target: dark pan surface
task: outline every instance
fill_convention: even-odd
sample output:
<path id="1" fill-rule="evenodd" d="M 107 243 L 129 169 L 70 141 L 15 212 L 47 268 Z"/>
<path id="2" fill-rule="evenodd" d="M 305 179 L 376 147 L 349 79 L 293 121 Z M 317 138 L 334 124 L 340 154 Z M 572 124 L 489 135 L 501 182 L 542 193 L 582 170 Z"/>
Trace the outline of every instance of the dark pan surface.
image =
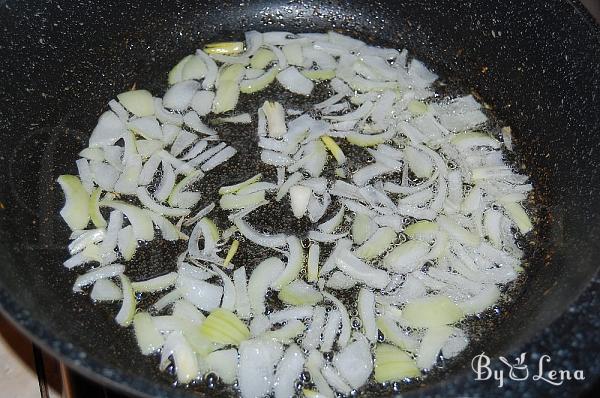
<path id="1" fill-rule="evenodd" d="M 116 326 L 109 311 L 98 311 L 87 297 L 73 295 L 70 288 L 75 275 L 59 266 L 66 256 L 65 245 L 68 232 L 57 215 L 62 202 L 54 181 L 59 174 L 76 171 L 73 162 L 108 100 L 135 84 L 158 94 L 164 90 L 165 75 L 171 65 L 204 42 L 219 38 L 240 38 L 244 30 L 326 31 L 333 28 L 378 44 L 407 48 L 462 91 L 479 93 L 501 122 L 512 126 L 518 143 L 517 157 L 538 187 L 537 201 L 543 220 L 531 258 L 531 273 L 525 289 L 491 321 L 496 333 L 474 343 L 471 353 L 485 351 L 494 355 L 513 350 L 561 314 L 584 289 L 598 269 L 600 226 L 600 167 L 600 29 L 577 7 L 561 0 L 535 5 L 511 1 L 295 2 L 217 2 L 153 1 L 127 5 L 112 0 L 93 2 L 2 2 L 0 40 L 0 115 L 3 143 L 0 158 L 0 306 L 37 340 L 83 372 L 149 395 L 187 396 L 186 389 L 169 390 L 169 377 L 158 373 L 155 361 L 140 356 L 130 333 Z M 568 320 L 554 327 L 556 338 L 579 332 L 584 325 Z M 145 264 L 151 271 L 163 265 L 162 251 L 149 249 Z M 473 392 L 484 390 L 484 383 L 470 385 Z M 597 314 L 600 307 L 592 305 L 586 311 Z M 432 379 L 432 391 L 439 387 Z"/>

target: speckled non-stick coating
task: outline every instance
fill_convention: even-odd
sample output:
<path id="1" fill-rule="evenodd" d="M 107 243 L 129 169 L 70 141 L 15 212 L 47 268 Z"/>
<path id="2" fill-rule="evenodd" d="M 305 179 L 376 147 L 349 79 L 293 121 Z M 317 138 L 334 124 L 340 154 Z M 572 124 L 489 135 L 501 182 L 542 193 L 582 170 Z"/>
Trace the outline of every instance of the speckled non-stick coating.
<path id="1" fill-rule="evenodd" d="M 534 335 L 560 315 L 584 290 L 598 269 L 600 226 L 600 165 L 600 29 L 581 8 L 568 2 L 464 1 L 268 1 L 151 1 L 128 4 L 116 1 L 27 1 L 0 1 L 0 126 L 3 142 L 0 152 L 0 307 L 30 336 L 84 374 L 126 390 L 149 396 L 189 396 L 187 389 L 170 389 L 170 378 L 157 372 L 155 361 L 140 356 L 131 333 L 116 326 L 108 311 L 97 311 L 88 298 L 70 293 L 74 274 L 62 268 L 68 232 L 57 214 L 62 201 L 54 181 L 59 174 L 75 171 L 73 161 L 108 100 L 135 84 L 159 95 L 165 88 L 165 74 L 175 61 L 211 39 L 239 38 L 244 30 L 325 31 L 332 28 L 378 44 L 406 48 L 463 91 L 474 91 L 491 106 L 499 121 L 512 126 L 517 143 L 517 157 L 539 189 L 538 203 L 546 221 L 538 232 L 539 249 L 531 253 L 531 274 L 524 290 L 492 320 L 496 332 L 476 341 L 470 353 L 484 350 L 493 355 L 514 352 L 529 340 L 524 349 L 552 352 L 567 365 L 587 369 L 589 384 L 600 369 L 594 357 L 599 344 L 597 329 L 600 306 L 592 285 L 574 309 L 561 317 L 542 334 Z M 489 396 L 499 392 L 494 383 L 473 382 L 465 361 L 456 361 L 450 377 L 413 390 L 410 394 Z M 500 392 L 571 396 L 587 384 L 572 382 L 554 390 L 542 383 L 513 384 Z M 168 251 L 149 252 L 147 267 L 159 267 Z"/>

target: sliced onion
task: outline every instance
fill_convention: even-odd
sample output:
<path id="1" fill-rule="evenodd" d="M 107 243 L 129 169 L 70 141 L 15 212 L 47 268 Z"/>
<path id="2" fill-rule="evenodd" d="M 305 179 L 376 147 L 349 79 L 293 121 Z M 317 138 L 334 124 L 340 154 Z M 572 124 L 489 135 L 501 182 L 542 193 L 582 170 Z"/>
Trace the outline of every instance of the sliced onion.
<path id="1" fill-rule="evenodd" d="M 205 64 L 207 68 L 206 74 L 202 83 L 202 88 L 206 90 L 213 87 L 217 77 L 218 72 L 218 68 L 216 64 L 211 57 L 207 55 L 203 50 L 197 50 L 196 55 L 201 58 L 201 59 Z"/>
<path id="2" fill-rule="evenodd" d="M 335 395 L 333 391 L 330 387 L 328 381 L 322 376 L 321 370 L 323 367 L 323 360 L 321 354 L 316 350 L 311 350 L 308 356 L 308 359 L 305 366 L 311 376 L 311 380 L 315 385 L 318 390 L 320 395 L 327 397 L 334 397 Z"/>
<path id="3" fill-rule="evenodd" d="M 177 279 L 177 272 L 172 272 L 147 280 L 143 281 L 133 282 L 131 283 L 132 289 L 136 292 L 155 292 L 163 290 L 172 287 L 175 283 Z"/>
<path id="4" fill-rule="evenodd" d="M 228 345 L 238 345 L 250 337 L 250 332 L 246 326 L 241 320 L 237 318 L 233 312 L 222 308 L 219 308 L 212 311 L 210 314 L 200 326 L 200 333 L 210 341 Z"/>
<path id="5" fill-rule="evenodd" d="M 451 324 L 460 320 L 464 316 L 464 312 L 448 298 L 441 295 L 437 295 L 411 301 L 405 307 L 402 316 L 411 327 L 432 327 Z"/>
<path id="6" fill-rule="evenodd" d="M 179 277 L 176 283 L 176 288 L 184 298 L 192 303 L 202 310 L 211 311 L 219 307 L 223 293 L 223 288 L 200 280 L 196 280 L 179 276 Z"/>
<path id="7" fill-rule="evenodd" d="M 219 350 L 208 354 L 204 359 L 209 372 L 214 372 L 224 383 L 233 384 L 235 381 L 237 376 L 238 358 L 238 353 L 236 349 L 229 349 L 227 350 Z"/>
<path id="8" fill-rule="evenodd" d="M 309 350 L 317 348 L 320 345 L 323 328 L 325 324 L 326 318 L 326 311 L 324 307 L 320 306 L 316 306 L 313 313 L 313 317 L 308 329 L 304 336 L 302 341 L 302 345 L 305 350 Z"/>
<path id="9" fill-rule="evenodd" d="M 70 175 L 61 175 L 57 180 L 63 191 L 65 196 L 65 204 L 61 210 L 60 214 L 70 228 L 73 230 L 83 229 L 87 227 L 90 219 L 89 210 L 89 195 L 81 183 L 80 179 L 78 177 Z"/>
<path id="10" fill-rule="evenodd" d="M 235 218 L 234 223 L 239 230 L 242 235 L 254 243 L 261 246 L 272 248 L 281 247 L 286 244 L 286 238 L 284 234 L 276 234 L 270 235 L 258 232 L 245 221 L 241 218 Z"/>
<path id="11" fill-rule="evenodd" d="M 123 299 L 121 307 L 115 318 L 118 324 L 122 326 L 128 326 L 132 321 L 135 314 L 136 304 L 137 304 L 133 289 L 130 281 L 128 277 L 122 274 L 119 275 L 119 276 L 123 293 Z"/>
<path id="12" fill-rule="evenodd" d="M 207 172 L 222 164 L 227 161 L 231 158 L 237 153 L 236 149 L 230 146 L 227 146 L 213 156 L 201 166 L 202 171 Z"/>
<path id="13" fill-rule="evenodd" d="M 133 325 L 137 342 L 141 352 L 144 355 L 149 355 L 159 350 L 164 345 L 164 338 L 155 326 L 150 315 L 146 312 L 139 312 L 133 318 Z"/>
<path id="14" fill-rule="evenodd" d="M 335 339 L 340 326 L 341 316 L 339 310 L 333 310 L 328 313 L 327 320 L 326 324 L 323 331 L 323 336 L 320 350 L 324 352 L 328 352 L 332 350 Z"/>
<path id="15" fill-rule="evenodd" d="M 292 344 L 295 339 L 299 336 L 305 331 L 306 327 L 302 321 L 295 319 L 291 319 L 286 322 L 284 326 L 278 329 L 274 330 L 270 330 L 264 333 L 264 337 L 272 339 L 279 342 L 283 344 Z"/>
<path id="16" fill-rule="evenodd" d="M 357 257 L 369 260 L 379 256 L 387 251 L 396 238 L 396 233 L 391 227 L 381 227 L 366 241 L 360 246 L 354 252 Z"/>
<path id="17" fill-rule="evenodd" d="M 276 290 L 280 290 L 292 281 L 297 278 L 298 275 L 304 264 L 304 253 L 301 242 L 297 237 L 292 235 L 287 237 L 286 240 L 289 252 L 287 264 L 283 272 L 281 272 L 273 282 L 272 287 Z"/>
<path id="18" fill-rule="evenodd" d="M 241 267 L 236 269 L 233 273 L 233 280 L 235 287 L 235 295 L 236 299 L 235 304 L 235 308 L 236 312 L 241 319 L 246 319 L 250 318 L 251 312 L 250 300 L 247 285 L 246 274 L 245 267 Z"/>
<path id="19" fill-rule="evenodd" d="M 123 171 L 114 184 L 114 191 L 125 194 L 135 194 L 136 189 L 138 184 L 138 179 L 140 174 L 142 170 L 142 160 L 139 154 L 134 154 L 127 157 L 125 162 Z"/>
<path id="20" fill-rule="evenodd" d="M 314 305 L 322 301 L 323 297 L 320 292 L 310 285 L 300 280 L 295 280 L 282 288 L 278 295 L 278 298 L 285 303 L 292 305 Z"/>
<path id="21" fill-rule="evenodd" d="M 115 301 L 122 300 L 123 298 L 122 290 L 113 282 L 109 279 L 98 279 L 95 283 L 90 294 L 90 298 L 95 301 Z"/>
<path id="22" fill-rule="evenodd" d="M 358 311 L 363 327 L 365 337 L 372 342 L 377 342 L 378 336 L 378 328 L 375 319 L 375 296 L 373 292 L 365 288 L 361 288 L 358 297 Z"/>
<path id="23" fill-rule="evenodd" d="M 185 384 L 190 382 L 197 377 L 199 370 L 198 361 L 192 348 L 181 332 L 177 331 L 169 334 L 165 342 L 163 350 L 161 352 L 161 368 L 166 368 L 166 364 L 162 364 L 168 361 L 168 358 L 172 356 L 175 367 L 178 382 Z"/>
<path id="24" fill-rule="evenodd" d="M 279 72 L 278 66 L 274 66 L 260 76 L 252 79 L 245 79 L 240 82 L 239 90 L 243 93 L 249 94 L 257 92 L 263 90 L 273 82 L 277 76 Z"/>
<path id="25" fill-rule="evenodd" d="M 331 275 L 327 280 L 325 284 L 326 287 L 336 290 L 347 290 L 357 285 L 357 281 L 349 276 L 340 271 L 334 271 Z"/>
<path id="26" fill-rule="evenodd" d="M 309 248 L 307 262 L 307 280 L 310 282 L 314 282 L 318 279 L 319 267 L 320 247 L 318 243 L 313 243 Z"/>
<path id="27" fill-rule="evenodd" d="M 130 224 L 122 229 L 118 232 L 117 241 L 118 248 L 121 254 L 126 261 L 128 261 L 132 259 L 137 249 L 137 241 L 133 227 Z"/>
<path id="28" fill-rule="evenodd" d="M 277 80 L 288 90 L 294 93 L 304 95 L 310 95 L 314 87 L 314 85 L 312 81 L 299 72 L 297 68 L 291 66 L 286 69 L 281 71 L 277 76 Z"/>
<path id="29" fill-rule="evenodd" d="M 283 354 L 283 349 L 282 345 L 272 340 L 254 339 L 243 342 L 240 346 L 239 352 L 240 358 L 238 372 L 238 381 L 241 394 L 243 398 L 253 398 L 265 396 L 271 393 L 275 379 L 275 367 Z"/>
<path id="30" fill-rule="evenodd" d="M 369 343 L 365 337 L 359 333 L 355 333 L 353 342 L 344 347 L 334 358 L 333 362 L 340 375 L 349 383 L 352 388 L 359 388 L 366 382 L 373 369 L 373 360 L 371 355 Z"/>
<path id="31" fill-rule="evenodd" d="M 284 266 L 282 261 L 274 257 L 270 257 L 260 263 L 253 271 L 248 282 L 248 294 L 252 311 L 256 315 L 265 313 L 265 295 L 268 289 L 276 279 L 284 270 Z"/>
<path id="32" fill-rule="evenodd" d="M 378 328 L 383 334 L 386 341 L 395 345 L 404 350 L 411 351 L 415 351 L 418 345 L 418 342 L 399 328 L 395 320 L 386 314 L 385 314 L 376 318 L 376 324 Z"/>
<path id="33" fill-rule="evenodd" d="M 138 240 L 149 241 L 153 239 L 154 235 L 154 230 L 151 218 L 141 209 L 137 207 L 127 203 L 116 201 L 103 201 L 99 204 L 105 207 L 110 207 L 123 212 L 131 224 L 135 235 Z"/>
<path id="34" fill-rule="evenodd" d="M 345 273 L 355 279 L 364 283 L 369 286 L 380 289 L 382 289 L 386 287 L 390 281 L 390 277 L 385 271 L 371 267 L 360 260 L 347 250 L 342 250 L 335 260 L 338 267 Z"/>
<path id="35" fill-rule="evenodd" d="M 130 112 L 139 117 L 150 116 L 154 114 L 153 98 L 150 92 L 146 90 L 132 90 L 117 95 L 119 102 Z"/>
<path id="36" fill-rule="evenodd" d="M 337 308 L 340 314 L 341 318 L 341 327 L 339 336 L 338 341 L 338 345 L 341 349 L 347 345 L 350 338 L 351 328 L 350 319 L 346 308 L 341 301 L 340 301 L 334 296 L 326 292 L 322 292 L 324 297 L 333 303 Z"/>
<path id="37" fill-rule="evenodd" d="M 430 251 L 430 247 L 427 243 L 417 240 L 409 240 L 409 241 L 402 243 L 385 256 L 383 260 L 383 265 L 388 268 L 393 270 L 398 273 L 408 273 L 418 268 L 426 261 L 425 258 Z"/>
<path id="38" fill-rule="evenodd" d="M 221 308 L 231 311 L 235 310 L 236 296 L 236 289 L 234 284 L 230 278 L 220 269 L 211 263 L 211 267 L 215 273 L 219 275 L 223 282 L 223 296 L 221 304 Z"/>
<path id="39" fill-rule="evenodd" d="M 428 329 L 422 340 L 422 344 L 417 357 L 417 366 L 422 369 L 429 368 L 435 364 L 440 351 L 452 333 L 452 328 L 447 326 L 436 326 Z"/>
<path id="40" fill-rule="evenodd" d="M 421 373 L 414 360 L 403 351 L 393 346 L 386 344 L 378 344 L 375 353 L 375 380 L 380 383 L 387 382 L 398 381 L 406 378 L 410 378 L 420 376 Z"/>
<path id="41" fill-rule="evenodd" d="M 295 384 L 303 369 L 305 360 L 302 352 L 296 344 L 291 344 L 287 349 L 277 367 L 275 376 L 274 389 L 275 398 L 287 398 L 293 396 L 296 389 Z"/>
<path id="42" fill-rule="evenodd" d="M 269 316 L 269 320 L 273 323 L 279 323 L 286 322 L 292 320 L 297 320 L 301 319 L 310 318 L 313 316 L 313 306 L 305 305 L 301 306 L 291 307 L 280 311 L 272 312 Z"/>

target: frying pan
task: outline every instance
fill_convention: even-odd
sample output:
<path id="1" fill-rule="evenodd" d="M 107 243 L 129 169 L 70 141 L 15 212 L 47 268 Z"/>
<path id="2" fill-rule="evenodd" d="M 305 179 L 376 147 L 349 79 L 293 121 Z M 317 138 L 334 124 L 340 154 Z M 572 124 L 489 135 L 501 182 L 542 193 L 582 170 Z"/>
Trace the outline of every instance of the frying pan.
<path id="1" fill-rule="evenodd" d="M 158 373 L 155 360 L 140 356 L 131 333 L 116 326 L 111 311 L 101 311 L 86 297 L 71 294 L 74 275 L 60 265 L 65 258 L 68 232 L 57 214 L 63 200 L 54 181 L 59 174 L 75 172 L 73 162 L 108 100 L 135 84 L 158 94 L 165 90 L 165 74 L 176 61 L 209 40 L 239 38 L 245 30 L 324 31 L 334 29 L 380 45 L 406 48 L 447 80 L 449 92 L 474 93 L 492 107 L 492 113 L 500 123 L 512 126 L 516 142 L 516 162 L 531 175 L 540 222 L 528 251 L 528 279 L 515 288 L 512 301 L 482 319 L 473 332 L 473 345 L 463 357 L 449 363 L 447 373 L 433 374 L 425 383 L 403 386 L 408 395 L 481 395 L 519 393 L 572 396 L 591 383 L 600 371 L 596 356 L 600 343 L 597 329 L 600 306 L 592 279 L 597 272 L 600 249 L 600 29 L 579 4 L 556 0 L 531 2 L 477 0 L 329 1 L 174 1 L 152 0 L 127 4 L 116 0 L 0 1 L 0 121 L 0 309 L 34 340 L 80 373 L 117 388 L 144 396 L 172 396 L 225 395 L 203 386 L 194 389 L 172 388 L 170 376 Z M 526 349 L 559 354 L 564 367 L 584 368 L 586 381 L 551 388 L 541 383 L 514 384 L 501 391 L 494 383 L 472 382 L 468 356 L 483 351 L 493 357 Z M 142 271 L 153 272 L 169 257 L 160 248 L 146 255 Z M 390 390 L 372 390 L 364 396 L 392 395 Z M 583 299 L 552 324 L 583 291 Z"/>

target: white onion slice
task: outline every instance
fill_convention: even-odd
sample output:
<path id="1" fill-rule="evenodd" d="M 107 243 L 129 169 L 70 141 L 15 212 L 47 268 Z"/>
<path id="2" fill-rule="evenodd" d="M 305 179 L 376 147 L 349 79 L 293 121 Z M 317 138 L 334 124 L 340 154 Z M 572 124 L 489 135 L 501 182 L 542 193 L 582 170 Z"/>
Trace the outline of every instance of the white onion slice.
<path id="1" fill-rule="evenodd" d="M 183 297 L 202 310 L 211 311 L 219 307 L 223 293 L 223 288 L 206 282 L 201 280 L 197 280 L 185 277 L 180 275 L 177 280 L 176 284 L 176 288 Z"/>
<path id="2" fill-rule="evenodd" d="M 315 385 L 319 392 L 319 393 L 326 397 L 334 397 L 335 395 L 331 389 L 328 382 L 322 375 L 321 370 L 323 367 L 323 361 L 322 356 L 317 350 L 313 350 L 309 352 L 308 358 L 306 364 L 306 368 L 310 374 L 311 380 Z"/>
<path id="3" fill-rule="evenodd" d="M 172 287 L 175 283 L 177 279 L 177 272 L 171 272 L 166 274 L 150 279 L 143 281 L 131 282 L 132 288 L 135 292 L 155 292 L 163 290 Z"/>
<path id="4" fill-rule="evenodd" d="M 326 311 L 324 307 L 320 306 L 317 306 L 314 308 L 312 320 L 307 331 L 304 336 L 302 341 L 302 345 L 305 350 L 310 350 L 318 348 L 321 342 L 321 336 L 326 319 Z"/>
<path id="5" fill-rule="evenodd" d="M 248 282 L 248 293 L 250 304 L 252 311 L 255 315 L 260 314 L 264 314 L 265 310 L 265 295 L 268 289 L 279 275 L 284 271 L 284 263 L 276 257 L 270 257 L 260 263 L 253 271 Z"/>
<path id="6" fill-rule="evenodd" d="M 365 288 L 361 288 L 358 297 L 358 311 L 363 327 L 365 337 L 373 343 L 377 342 L 378 336 L 378 328 L 375 319 L 375 296 L 373 292 Z"/>
<path id="7" fill-rule="evenodd" d="M 361 333 L 354 333 L 354 341 L 343 348 L 334 358 L 334 365 L 342 377 L 349 383 L 352 388 L 359 388 L 366 382 L 373 369 L 373 361 L 368 341 Z"/>
<path id="8" fill-rule="evenodd" d="M 218 72 L 218 68 L 214 60 L 203 51 L 201 50 L 197 50 L 196 55 L 201 58 L 201 59 L 205 64 L 207 68 L 206 74 L 202 83 L 202 88 L 206 90 L 213 87 L 217 77 Z"/>
<path id="9" fill-rule="evenodd" d="M 286 69 L 281 71 L 277 76 L 277 80 L 288 90 L 294 93 L 304 95 L 310 95 L 314 87 L 313 82 L 300 73 L 297 68 L 291 66 Z"/>
<path id="10" fill-rule="evenodd" d="M 261 246 L 272 248 L 281 247 L 286 244 L 286 238 L 284 234 L 276 234 L 270 235 L 258 232 L 245 221 L 241 218 L 234 218 L 234 223 L 239 230 L 241 234 L 254 243 Z"/>
<path id="11" fill-rule="evenodd" d="M 223 296 L 220 308 L 232 311 L 235 309 L 236 297 L 236 289 L 234 284 L 230 278 L 218 267 L 212 264 L 211 263 L 211 267 L 215 273 L 217 273 L 223 282 Z"/>
<path id="12" fill-rule="evenodd" d="M 247 284 L 247 280 L 245 268 L 244 266 L 236 269 L 233 273 L 233 282 L 235 286 L 236 297 L 235 304 L 235 309 L 238 316 L 242 319 L 246 319 L 250 318 L 251 314 L 251 310 L 250 301 Z"/>
<path id="13" fill-rule="evenodd" d="M 302 352 L 296 344 L 291 344 L 287 349 L 277 367 L 275 376 L 274 389 L 275 398 L 287 398 L 293 396 L 295 392 L 295 383 L 303 369 L 305 360 Z"/>
<path id="14" fill-rule="evenodd" d="M 283 353 L 283 349 L 282 345 L 272 340 L 254 339 L 242 342 L 239 348 L 239 353 L 240 357 L 238 371 L 238 381 L 241 394 L 243 398 L 253 398 L 262 397 L 270 394 L 272 390 L 275 379 L 275 366 L 279 361 Z"/>
<path id="15" fill-rule="evenodd" d="M 237 151 L 236 149 L 230 146 L 228 146 L 223 149 L 213 156 L 201 166 L 202 171 L 207 172 L 220 165 L 227 161 L 235 155 L 236 155 Z"/>
<path id="16" fill-rule="evenodd" d="M 138 187 L 137 192 L 137 196 L 141 203 L 149 209 L 155 213 L 170 217 L 180 217 L 185 216 L 189 214 L 190 210 L 188 209 L 173 208 L 165 206 L 155 202 L 150 196 L 146 188 L 144 187 Z"/>
<path id="17" fill-rule="evenodd" d="M 322 292 L 324 297 L 333 303 L 337 308 L 340 314 L 341 318 L 341 329 L 340 334 L 338 340 L 338 345 L 341 349 L 347 345 L 350 338 L 351 328 L 350 319 L 346 308 L 341 301 L 340 301 L 334 296 L 327 292 Z"/>
<path id="18" fill-rule="evenodd" d="M 81 291 L 81 288 L 91 284 L 100 279 L 110 278 L 116 276 L 121 275 L 125 269 L 124 265 L 120 264 L 113 264 L 94 269 L 78 277 L 75 282 L 73 288 L 75 292 Z"/>
<path id="19" fill-rule="evenodd" d="M 340 310 L 334 309 L 328 313 L 326 324 L 323 331 L 323 337 L 320 350 L 323 352 L 329 352 L 332 350 L 335 339 L 340 326 L 341 319 Z"/>
<path id="20" fill-rule="evenodd" d="M 139 117 L 150 116 L 154 114 L 153 99 L 152 95 L 146 90 L 132 90 L 117 95 L 117 98 L 120 103 L 124 107 L 130 112 Z"/>
<path id="21" fill-rule="evenodd" d="M 164 343 L 164 338 L 155 326 L 150 315 L 146 312 L 140 312 L 135 315 L 133 319 L 133 325 L 137 342 L 141 352 L 144 355 L 149 355 L 159 350 Z"/>
<path id="22" fill-rule="evenodd" d="M 364 283 L 369 286 L 379 289 L 382 289 L 386 287 L 390 281 L 389 275 L 384 271 L 370 266 L 366 264 L 347 250 L 341 250 L 335 261 L 337 266 L 345 273 L 355 279 Z"/>
<path id="23" fill-rule="evenodd" d="M 163 105 L 165 108 L 177 110 L 181 111 L 186 109 L 190 104 L 194 95 L 200 88 L 200 83 L 193 80 L 187 80 L 175 84 L 168 89 L 163 98 Z"/>
<path id="24" fill-rule="evenodd" d="M 123 299 L 122 290 L 113 282 L 109 279 L 99 279 L 95 282 L 90 294 L 90 298 L 95 301 L 117 301 Z"/>
<path id="25" fill-rule="evenodd" d="M 121 287 L 123 291 L 123 299 L 121 307 L 115 318 L 117 323 L 122 326 L 128 326 L 132 321 L 135 314 L 136 304 L 137 304 L 133 289 L 130 281 L 128 277 L 120 273 L 119 278 L 121 283 Z"/>

